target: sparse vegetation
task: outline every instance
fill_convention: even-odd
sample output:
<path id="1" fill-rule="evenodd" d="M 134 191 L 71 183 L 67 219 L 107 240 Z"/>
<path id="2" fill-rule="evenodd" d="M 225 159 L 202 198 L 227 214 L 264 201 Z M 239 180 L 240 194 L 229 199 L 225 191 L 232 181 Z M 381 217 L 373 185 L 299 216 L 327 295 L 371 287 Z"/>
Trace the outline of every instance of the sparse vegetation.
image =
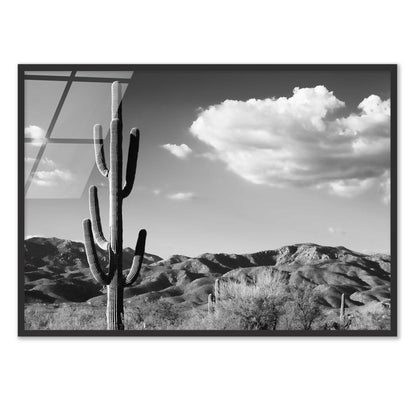
<path id="1" fill-rule="evenodd" d="M 144 301 L 139 304 L 127 309 L 126 316 L 126 329 L 165 330 L 170 330 L 177 329 L 178 325 L 180 325 L 184 318 L 181 307 L 174 304 L 164 299 L 151 302 L 149 301 Z"/>
<path id="2" fill-rule="evenodd" d="M 131 305 L 126 303 L 124 325 L 126 330 L 279 330 L 390 330 L 390 308 L 377 302 L 360 309 L 349 310 L 344 321 L 349 325 L 340 325 L 337 309 L 322 308 L 313 285 L 303 283 L 298 286 L 289 285 L 270 278 L 264 278 L 254 283 L 245 280 L 221 282 L 221 296 L 215 304 L 215 308 L 211 313 L 207 313 L 207 304 L 189 309 L 163 298 L 153 301 L 143 300 Z M 74 303 L 72 304 L 34 304 L 25 306 L 25 314 L 26 330 L 101 330 L 105 324 L 105 307 Z"/>
<path id="3" fill-rule="evenodd" d="M 37 303 L 25 306 L 25 329 L 30 330 L 99 330 L 105 328 L 106 321 L 105 316 L 105 307 L 95 307 L 82 304 L 54 304 L 50 305 Z"/>
<path id="4" fill-rule="evenodd" d="M 360 254 L 341 247 L 325 247 L 312 244 L 299 244 L 263 252 L 241 255 L 207 253 L 197 257 L 173 256 L 165 260 L 152 254 L 144 254 L 141 278 L 125 290 L 125 295 L 123 324 L 126 330 L 271 330 L 365 330 L 390 329 L 390 313 L 388 309 L 390 293 L 390 256 Z M 25 241 L 25 293 L 27 329 L 104 329 L 106 324 L 96 317 L 105 314 L 104 304 L 108 298 L 101 286 L 94 283 L 88 265 L 83 244 L 62 239 L 36 237 Z M 123 270 L 126 275 L 136 252 L 127 248 L 123 253 Z M 97 254 L 101 263 L 108 263 L 108 253 L 98 247 Z M 353 274 L 344 274 L 352 266 Z"/>

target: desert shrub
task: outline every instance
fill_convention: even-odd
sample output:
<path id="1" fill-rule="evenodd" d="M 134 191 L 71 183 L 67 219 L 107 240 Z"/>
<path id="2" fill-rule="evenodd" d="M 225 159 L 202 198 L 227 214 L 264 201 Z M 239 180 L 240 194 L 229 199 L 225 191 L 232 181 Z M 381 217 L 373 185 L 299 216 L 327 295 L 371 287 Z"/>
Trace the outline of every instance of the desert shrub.
<path id="1" fill-rule="evenodd" d="M 390 330 L 391 326 L 391 312 L 389 307 L 377 301 L 375 301 L 359 307 L 346 309 L 345 319 L 341 322 L 339 315 L 339 310 L 332 310 L 327 313 L 321 329 L 328 330 Z"/>
<path id="2" fill-rule="evenodd" d="M 284 310 L 282 322 L 287 329 L 298 330 L 296 329 L 307 330 L 318 329 L 320 326 L 323 319 L 322 308 L 319 304 L 318 300 L 318 296 L 313 285 L 305 283 L 296 286 L 290 285 L 286 287 L 286 293 L 284 305 Z"/>
<path id="3" fill-rule="evenodd" d="M 259 279 L 256 283 L 251 283 L 244 280 L 225 282 L 221 284 L 221 297 L 216 306 L 216 311 L 213 317 L 213 323 L 216 329 L 262 330 L 273 330 L 277 329 L 283 310 L 283 305 L 285 292 L 282 284 L 270 277 Z"/>
<path id="4" fill-rule="evenodd" d="M 54 305 L 34 304 L 25 306 L 25 329 L 32 330 L 97 330 L 106 328 L 105 308 L 101 307 L 95 307 L 83 304 L 60 304 Z"/>
<path id="5" fill-rule="evenodd" d="M 391 326 L 391 312 L 389 308 L 385 306 L 380 303 L 375 303 L 369 306 L 364 310 L 358 310 L 353 312 L 350 327 L 347 329 L 354 330 L 390 330 Z"/>
<path id="6" fill-rule="evenodd" d="M 180 325 L 177 329 L 186 330 L 213 330 L 238 329 L 235 324 L 232 323 L 230 319 L 218 319 L 218 314 L 209 314 L 206 308 L 202 307 L 194 308 L 184 313 L 184 318 Z"/>
<path id="7" fill-rule="evenodd" d="M 282 313 L 281 302 L 279 296 L 267 296 L 257 295 L 250 298 L 236 298 L 221 303 L 221 308 L 218 313 L 218 319 L 226 328 L 229 324 L 236 329 L 247 330 L 276 330 Z"/>
<path id="8" fill-rule="evenodd" d="M 154 301 L 143 300 L 143 301 L 130 308 L 125 310 L 125 319 L 126 329 L 147 329 L 158 330 L 177 329 L 183 319 L 183 314 L 180 307 L 162 298 Z"/>
<path id="9" fill-rule="evenodd" d="M 56 304 L 51 305 L 37 304 L 27 305 L 25 308 L 25 329 L 30 330 L 106 330 L 106 306 L 94 306 L 74 303 L 74 304 Z M 144 302 L 139 306 L 141 307 L 126 305 L 125 310 L 125 330 L 143 329 L 143 322 L 146 322 L 146 329 L 174 329 L 181 321 L 181 314 L 179 308 L 166 301 L 162 300 L 157 302 Z"/>
<path id="10" fill-rule="evenodd" d="M 266 277 L 253 282 L 244 280 L 221 282 L 221 288 L 220 301 L 216 303 L 214 313 L 208 313 L 206 309 L 193 310 L 182 324 L 182 329 L 241 330 L 276 330 L 297 329 L 308 330 L 319 329 L 323 317 L 314 286 L 307 284 L 296 286 L 288 285 L 270 277 Z"/>

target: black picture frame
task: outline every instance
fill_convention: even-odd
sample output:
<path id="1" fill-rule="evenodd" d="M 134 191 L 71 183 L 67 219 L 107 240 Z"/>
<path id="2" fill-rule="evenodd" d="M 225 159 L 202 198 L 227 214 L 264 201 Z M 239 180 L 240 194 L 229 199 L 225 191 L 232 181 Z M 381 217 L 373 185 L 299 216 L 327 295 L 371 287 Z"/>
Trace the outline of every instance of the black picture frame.
<path id="1" fill-rule="evenodd" d="M 219 337 L 239 336 L 262 337 L 268 336 L 279 337 L 283 336 L 332 337 L 377 337 L 382 336 L 393 337 L 397 336 L 397 287 L 398 283 L 397 268 L 397 150 L 398 143 L 397 130 L 397 64 L 318 64 L 306 65 L 298 64 L 294 65 L 280 64 L 252 64 L 234 65 L 212 64 L 191 65 L 187 64 L 169 65 L 133 64 L 55 64 L 19 64 L 18 69 L 18 336 L 31 337 L 36 336 L 84 336 L 104 336 L 108 337 L 121 336 L 212 336 Z M 312 331 L 296 330 L 266 331 L 194 330 L 189 331 L 181 330 L 136 331 L 78 330 L 25 330 L 24 325 L 24 247 L 25 213 L 24 136 L 24 123 L 25 71 L 132 71 L 144 68 L 150 70 L 190 70 L 194 71 L 212 69 L 230 70 L 243 69 L 261 70 L 326 71 L 390 71 L 391 97 L 391 202 L 390 220 L 391 252 L 391 330 L 325 331 L 319 330 Z M 48 75 L 48 79 L 54 78 Z"/>

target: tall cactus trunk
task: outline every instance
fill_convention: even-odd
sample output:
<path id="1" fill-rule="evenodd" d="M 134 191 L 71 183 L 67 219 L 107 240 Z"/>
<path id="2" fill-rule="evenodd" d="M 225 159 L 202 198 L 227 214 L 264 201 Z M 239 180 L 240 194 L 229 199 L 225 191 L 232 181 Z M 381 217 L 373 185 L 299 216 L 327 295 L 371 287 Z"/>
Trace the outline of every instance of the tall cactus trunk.
<path id="1" fill-rule="evenodd" d="M 124 306 L 123 293 L 124 289 L 122 285 L 119 284 L 118 273 L 116 272 L 112 281 L 107 288 L 107 330 L 124 330 Z"/>
<path id="2" fill-rule="evenodd" d="M 122 157 L 121 124 L 117 114 L 112 109 L 113 117 L 110 128 L 110 172 L 109 176 L 110 236 L 110 247 L 116 259 L 115 272 L 114 276 L 110 284 L 107 288 L 107 330 L 124 330 L 124 310 L 122 276 L 122 201 L 121 193 Z"/>
<path id="3" fill-rule="evenodd" d="M 109 178 L 110 236 L 110 247 L 116 259 L 115 274 L 110 284 L 107 288 L 107 330 L 124 330 L 124 310 L 122 277 L 122 257 L 123 253 L 122 230 L 123 229 L 122 218 L 122 139 L 120 87 L 118 83 L 112 85 L 112 119 L 110 127 L 110 165 Z"/>
<path id="4" fill-rule="evenodd" d="M 125 184 L 123 189 L 122 182 L 123 167 L 122 142 L 121 88 L 119 83 L 112 83 L 112 95 L 111 112 L 112 118 L 110 126 L 110 170 L 106 166 L 102 138 L 102 128 L 98 124 L 94 128 L 94 136 L 95 154 L 97 167 L 101 174 L 109 179 L 110 237 L 108 242 L 105 238 L 102 231 L 97 191 L 95 186 L 90 187 L 90 211 L 92 221 L 88 219 L 83 221 L 84 228 L 85 248 L 92 275 L 101 284 L 107 286 L 107 330 L 124 330 L 124 307 L 123 296 L 124 288 L 134 283 L 139 276 L 144 256 L 146 235 L 146 230 L 141 230 L 138 237 L 133 262 L 127 277 L 123 276 L 123 241 L 122 202 L 130 193 L 133 187 L 136 172 L 137 158 L 139 147 L 139 130 L 135 128 L 131 130 L 130 141 Z M 95 242 L 102 248 L 108 249 L 109 259 L 108 273 L 103 272 L 99 263 L 95 246 Z"/>

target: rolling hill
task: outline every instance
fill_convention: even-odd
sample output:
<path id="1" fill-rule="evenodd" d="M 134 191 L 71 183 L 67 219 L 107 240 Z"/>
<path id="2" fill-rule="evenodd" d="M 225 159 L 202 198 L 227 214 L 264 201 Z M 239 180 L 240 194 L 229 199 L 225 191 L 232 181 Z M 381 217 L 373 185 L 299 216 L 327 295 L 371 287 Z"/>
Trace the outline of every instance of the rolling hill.
<path id="1" fill-rule="evenodd" d="M 212 292 L 215 279 L 228 280 L 236 280 L 243 279 L 254 283 L 265 278 L 271 278 L 297 285 L 305 281 L 314 285 L 319 294 L 321 304 L 330 308 L 339 308 L 341 294 L 345 293 L 347 306 L 351 307 L 364 305 L 371 302 L 389 302 L 391 289 L 390 255 L 376 254 L 369 255 L 355 252 L 343 247 L 329 247 L 308 243 L 285 246 L 278 249 L 248 254 L 218 254 L 206 253 L 196 257 L 177 255 L 164 259 L 146 252 L 142 270 L 142 278 L 131 287 L 125 289 L 125 298 L 127 303 L 133 304 L 143 299 L 153 300 L 161 298 L 165 298 L 171 302 L 189 308 L 206 304 L 208 295 Z M 87 302 L 93 305 L 105 304 L 105 290 L 92 279 L 86 259 L 83 243 L 55 238 L 35 237 L 25 240 L 25 271 L 24 275 L 25 303 L 54 303 Z M 129 269 L 133 255 L 133 250 L 127 247 L 124 251 L 123 266 Z M 106 264 L 108 254 L 98 248 L 100 259 Z"/>

